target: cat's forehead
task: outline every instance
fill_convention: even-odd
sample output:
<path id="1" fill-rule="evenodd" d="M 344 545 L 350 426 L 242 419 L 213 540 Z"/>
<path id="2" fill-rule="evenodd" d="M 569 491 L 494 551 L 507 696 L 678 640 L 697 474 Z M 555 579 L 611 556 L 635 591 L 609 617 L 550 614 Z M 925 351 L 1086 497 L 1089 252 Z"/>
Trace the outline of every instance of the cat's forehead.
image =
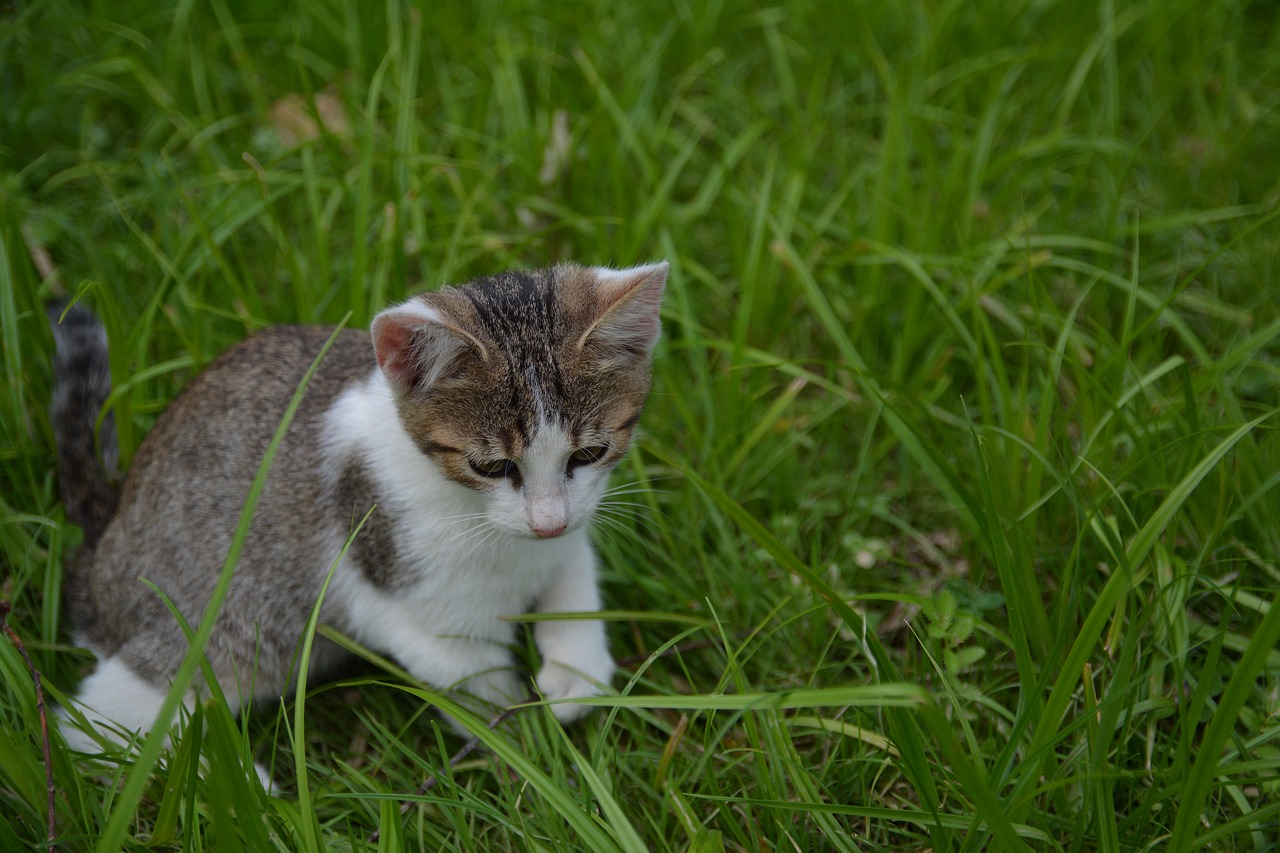
<path id="1" fill-rule="evenodd" d="M 495 342 L 503 345 L 513 352 L 530 351 L 539 352 L 551 344 L 562 341 L 576 332 L 580 334 L 593 306 L 596 276 L 592 270 L 568 265 L 535 270 L 515 270 L 477 279 L 459 290 L 469 303 L 480 331 Z"/>
<path id="2" fill-rule="evenodd" d="M 474 313 L 475 323 L 489 350 L 488 367 L 504 393 L 507 412 L 524 423 L 523 433 L 530 433 L 529 421 L 566 422 L 588 401 L 581 398 L 592 393 L 578 374 L 587 366 L 574 356 L 591 308 L 593 272 L 581 268 L 564 266 L 541 270 L 513 271 L 482 278 L 461 289 Z"/>

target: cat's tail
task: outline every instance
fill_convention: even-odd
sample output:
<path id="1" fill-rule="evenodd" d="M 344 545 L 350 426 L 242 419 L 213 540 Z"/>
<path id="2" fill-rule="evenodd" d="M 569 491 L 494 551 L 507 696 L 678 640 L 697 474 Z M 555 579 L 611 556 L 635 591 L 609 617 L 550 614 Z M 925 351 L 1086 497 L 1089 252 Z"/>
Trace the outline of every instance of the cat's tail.
<path id="1" fill-rule="evenodd" d="M 119 497 L 115 486 L 118 449 L 113 415 L 108 411 L 98 427 L 96 422 L 111 390 L 106 330 L 96 316 L 84 306 L 54 302 L 46 305 L 56 344 L 51 420 L 56 440 L 61 495 L 68 518 L 83 529 L 85 550 L 94 548 L 116 510 Z"/>

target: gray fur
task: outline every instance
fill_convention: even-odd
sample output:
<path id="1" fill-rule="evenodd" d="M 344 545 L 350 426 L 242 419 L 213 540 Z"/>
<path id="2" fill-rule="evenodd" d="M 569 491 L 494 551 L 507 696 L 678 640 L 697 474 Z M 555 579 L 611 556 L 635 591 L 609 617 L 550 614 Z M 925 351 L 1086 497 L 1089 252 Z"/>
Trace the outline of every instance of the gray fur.
<path id="1" fill-rule="evenodd" d="M 142 677 L 161 685 L 174 673 L 186 650 L 185 638 L 161 599 L 139 581 L 144 578 L 158 585 L 193 625 L 200 619 L 228 550 L 251 482 L 291 396 L 332 330 L 318 327 L 276 327 L 235 346 L 200 375 L 173 402 L 143 443 L 129 472 L 118 511 L 93 552 L 91 569 L 74 581 L 87 587 L 88 596 L 71 595 L 73 624 L 101 655 L 118 654 Z M 256 672 L 256 693 L 285 691 L 296 646 L 333 554 L 330 540 L 316 532 L 332 530 L 338 510 L 323 472 L 314 463 L 322 454 L 320 419 L 344 386 L 372 371 L 372 351 L 366 334 L 348 329 L 340 335 L 315 376 L 275 458 L 207 655 L 226 691 L 238 680 L 246 698 L 251 688 L 243 682 Z M 344 508 L 343 521 L 367 508 Z"/>
<path id="2" fill-rule="evenodd" d="M 347 465 L 338 483 L 334 498 L 337 508 L 350 508 L 350 528 L 359 524 L 371 507 L 377 507 L 364 524 L 352 545 L 353 555 L 366 577 L 377 586 L 383 588 L 394 588 L 403 574 L 397 571 L 401 563 L 394 535 L 395 518 L 404 516 L 389 498 L 380 501 L 373 482 L 362 465 L 352 462 Z"/>
<path id="3" fill-rule="evenodd" d="M 61 493 L 67 516 L 84 530 L 84 548 L 92 550 L 116 510 L 117 500 L 116 487 L 117 445 L 113 415 L 109 411 L 104 418 L 99 431 L 95 432 L 95 423 L 111 391 L 106 331 L 92 314 L 82 306 L 53 303 L 47 307 L 56 346 L 54 369 L 55 380 L 50 415 L 57 442 Z M 101 457 L 95 445 L 95 434 L 102 450 Z"/>

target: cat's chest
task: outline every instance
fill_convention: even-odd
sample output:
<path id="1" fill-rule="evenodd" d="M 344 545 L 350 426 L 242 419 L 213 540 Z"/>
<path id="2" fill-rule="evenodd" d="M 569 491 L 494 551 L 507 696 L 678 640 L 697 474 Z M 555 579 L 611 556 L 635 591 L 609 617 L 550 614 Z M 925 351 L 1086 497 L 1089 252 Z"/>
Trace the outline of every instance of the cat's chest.
<path id="1" fill-rule="evenodd" d="M 541 592 L 555 568 L 565 562 L 567 549 L 577 537 L 569 535 L 564 541 L 551 543 L 515 538 L 482 521 L 460 523 L 453 519 L 427 519 L 407 513 L 399 517 L 395 534 L 397 557 L 411 584 L 435 588 L 445 585 L 455 589 L 471 587 L 493 594 L 503 591 L 518 598 L 532 597 Z"/>
<path id="2" fill-rule="evenodd" d="M 571 534 L 560 541 L 548 542 L 516 537 L 495 527 L 478 505 L 457 498 L 456 490 L 427 478 L 406 485 L 403 478 L 379 476 L 384 472 L 353 464 L 344 473 L 339 493 L 339 506 L 350 507 L 350 517 L 360 524 L 348 551 L 350 560 L 372 586 L 395 595 L 434 601 L 491 599 L 498 608 L 523 608 L 544 590 L 557 566 L 563 564 L 573 548 L 586 546 L 576 542 L 578 535 Z"/>
<path id="3" fill-rule="evenodd" d="M 468 534 L 442 534 L 438 526 L 429 523 L 405 524 L 397 531 L 395 560 L 387 564 L 368 564 L 368 553 L 352 548 L 337 570 L 328 604 L 345 615 L 344 624 L 358 637 L 376 641 L 389 626 L 410 625 L 436 636 L 483 637 L 499 642 L 508 642 L 512 623 L 506 619 L 528 613 L 553 584 L 558 570 L 574 559 L 572 549 L 589 547 L 584 536 L 571 534 L 554 543 L 484 540 L 488 531 L 480 529 Z"/>

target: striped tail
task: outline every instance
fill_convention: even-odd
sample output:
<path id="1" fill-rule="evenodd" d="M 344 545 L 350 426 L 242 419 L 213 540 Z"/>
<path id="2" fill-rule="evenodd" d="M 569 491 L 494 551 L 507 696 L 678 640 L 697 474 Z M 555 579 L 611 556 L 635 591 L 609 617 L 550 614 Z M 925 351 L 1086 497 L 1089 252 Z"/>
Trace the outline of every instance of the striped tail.
<path id="1" fill-rule="evenodd" d="M 61 495 L 68 518 L 83 528 L 85 549 L 93 549 L 115 512 L 119 500 L 115 485 L 118 450 L 113 414 L 107 413 L 98 431 L 95 448 L 95 423 L 111 389 L 106 331 L 95 315 L 83 306 L 52 302 L 46 307 L 56 342 L 51 420 L 56 439 Z"/>

